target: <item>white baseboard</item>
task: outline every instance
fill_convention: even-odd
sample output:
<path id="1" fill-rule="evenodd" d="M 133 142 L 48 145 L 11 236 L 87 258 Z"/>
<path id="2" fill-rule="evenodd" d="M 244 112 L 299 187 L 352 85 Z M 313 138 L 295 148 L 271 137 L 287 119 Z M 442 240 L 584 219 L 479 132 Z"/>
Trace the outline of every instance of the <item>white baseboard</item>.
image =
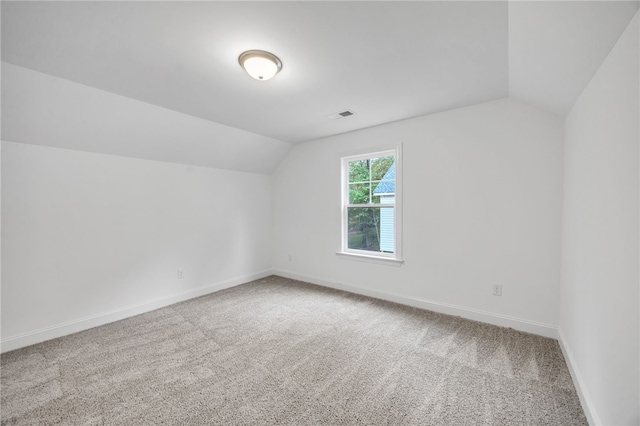
<path id="1" fill-rule="evenodd" d="M 0 340 L 0 352 L 4 353 L 9 351 L 92 328 L 164 307 L 176 303 L 239 285 L 272 275 L 272 271 L 268 270 L 218 283 L 204 286 L 159 298 L 93 315 L 88 317 L 66 322 L 30 332 Z"/>
<path id="2" fill-rule="evenodd" d="M 556 326 L 523 319 L 440 302 L 426 300 L 395 293 L 370 289 L 350 284 L 332 282 L 319 278 L 276 269 L 273 274 L 288 278 L 354 293 L 437 312 L 461 317 L 498 326 L 507 327 L 526 332 L 556 339 L 558 338 Z"/>
<path id="3" fill-rule="evenodd" d="M 581 403 L 583 410 L 590 426 L 602 425 L 602 424 L 584 384 L 583 380 L 579 371 L 572 353 L 567 344 L 562 330 L 558 327 L 559 344 L 567 364 L 571 376 Z"/>

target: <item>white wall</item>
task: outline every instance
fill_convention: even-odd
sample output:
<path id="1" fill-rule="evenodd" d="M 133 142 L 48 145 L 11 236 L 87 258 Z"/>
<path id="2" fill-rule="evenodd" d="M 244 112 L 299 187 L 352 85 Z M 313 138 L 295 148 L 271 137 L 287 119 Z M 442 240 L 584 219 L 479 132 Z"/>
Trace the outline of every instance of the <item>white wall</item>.
<path id="1" fill-rule="evenodd" d="M 2 347 L 4 351 L 120 318 L 261 276 L 271 268 L 271 176 L 244 173 L 8 142 L 2 142 Z M 177 279 L 177 268 L 184 268 L 185 279 Z"/>
<path id="2" fill-rule="evenodd" d="M 506 99 L 381 126 L 295 146 L 274 174 L 274 268 L 281 274 L 339 287 L 549 335 L 555 335 L 558 306 L 562 180 L 563 124 L 561 118 L 540 111 L 514 100 Z M 404 172 L 403 265 L 399 267 L 346 260 L 335 255 L 340 247 L 340 155 L 354 150 L 403 142 Z M 491 296 L 492 283 L 503 284 L 503 297 Z"/>
<path id="3" fill-rule="evenodd" d="M 639 114 L 639 28 L 637 15 L 626 30 L 566 118 L 562 277 L 559 329 L 564 347 L 583 395 L 583 404 L 594 423 L 609 425 L 638 424 L 640 420 L 639 408 L 639 281 Z"/>

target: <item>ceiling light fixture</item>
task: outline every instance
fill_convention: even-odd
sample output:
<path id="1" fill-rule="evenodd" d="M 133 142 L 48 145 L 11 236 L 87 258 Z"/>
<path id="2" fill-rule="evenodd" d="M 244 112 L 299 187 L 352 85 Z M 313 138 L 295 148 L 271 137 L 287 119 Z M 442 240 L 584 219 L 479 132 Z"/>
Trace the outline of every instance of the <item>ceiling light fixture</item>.
<path id="1" fill-rule="evenodd" d="M 244 52 L 239 56 L 238 61 L 248 74 L 255 79 L 260 80 L 268 80 L 274 77 L 282 68 L 282 63 L 279 58 L 272 54 L 272 53 L 260 50 L 250 50 L 245 52 Z"/>

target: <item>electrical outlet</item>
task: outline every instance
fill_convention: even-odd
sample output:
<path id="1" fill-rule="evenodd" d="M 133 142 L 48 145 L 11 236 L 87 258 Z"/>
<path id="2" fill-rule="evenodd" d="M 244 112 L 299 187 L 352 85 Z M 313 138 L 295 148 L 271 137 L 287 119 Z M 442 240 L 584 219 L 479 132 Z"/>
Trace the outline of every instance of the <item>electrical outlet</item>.
<path id="1" fill-rule="evenodd" d="M 177 278 L 180 279 L 184 278 L 184 270 L 181 268 L 180 267 L 177 271 Z"/>
<path id="2" fill-rule="evenodd" d="M 494 284 L 492 287 L 492 294 L 495 296 L 502 296 L 502 285 L 498 284 Z"/>

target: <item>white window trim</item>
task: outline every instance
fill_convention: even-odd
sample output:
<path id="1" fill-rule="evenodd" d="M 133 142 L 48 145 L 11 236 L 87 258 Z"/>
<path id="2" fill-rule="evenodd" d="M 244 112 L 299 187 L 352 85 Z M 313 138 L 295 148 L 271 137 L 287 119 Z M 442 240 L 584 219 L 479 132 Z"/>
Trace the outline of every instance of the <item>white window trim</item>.
<path id="1" fill-rule="evenodd" d="M 375 263 L 385 265 L 399 266 L 403 264 L 405 260 L 387 257 L 381 257 L 376 255 L 366 254 L 366 255 L 349 252 L 337 252 L 336 255 L 341 258 L 347 260 L 359 261 L 364 262 Z"/>
<path id="2" fill-rule="evenodd" d="M 404 263 L 402 255 L 402 206 L 403 202 L 402 193 L 402 143 L 369 149 L 342 155 L 340 159 L 341 163 L 341 235 L 340 250 L 336 253 L 340 258 L 352 260 L 399 266 Z M 348 195 L 348 174 L 346 164 L 351 161 L 355 161 L 390 154 L 395 156 L 396 171 L 394 217 L 394 253 L 373 252 L 362 250 L 348 249 L 348 229 L 347 219 Z M 371 207 L 383 207 L 383 204 L 372 204 Z"/>

